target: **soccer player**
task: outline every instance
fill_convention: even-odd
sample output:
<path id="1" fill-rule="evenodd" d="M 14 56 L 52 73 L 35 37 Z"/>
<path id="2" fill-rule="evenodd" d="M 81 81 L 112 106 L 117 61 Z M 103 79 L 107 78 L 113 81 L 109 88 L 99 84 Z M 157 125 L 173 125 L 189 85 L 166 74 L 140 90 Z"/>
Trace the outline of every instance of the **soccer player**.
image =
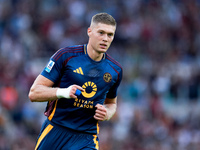
<path id="1" fill-rule="evenodd" d="M 99 141 L 98 136 L 99 130 L 98 121 L 102 121 L 109 120 L 115 113 L 117 105 L 117 90 L 122 78 L 122 69 L 119 63 L 112 58 L 106 53 L 112 42 L 115 34 L 116 26 L 116 21 L 112 16 L 106 13 L 98 13 L 92 17 L 91 24 L 87 31 L 89 38 L 88 43 L 83 45 L 76 45 L 63 48 L 57 51 L 50 59 L 48 64 L 34 82 L 29 93 L 29 97 L 32 102 L 41 102 L 48 101 L 45 114 L 48 118 L 44 122 L 37 140 L 35 150 L 42 150 L 47 149 L 56 150 L 62 149 L 65 150 L 99 150 Z M 79 91 L 79 95 L 75 93 Z"/>

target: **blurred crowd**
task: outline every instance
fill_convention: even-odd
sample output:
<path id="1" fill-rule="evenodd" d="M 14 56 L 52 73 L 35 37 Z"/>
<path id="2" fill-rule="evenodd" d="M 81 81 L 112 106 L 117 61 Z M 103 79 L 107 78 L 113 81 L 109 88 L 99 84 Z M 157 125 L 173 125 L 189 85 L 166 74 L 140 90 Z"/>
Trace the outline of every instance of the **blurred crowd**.
<path id="1" fill-rule="evenodd" d="M 112 15 L 117 21 L 117 29 L 115 38 L 108 52 L 114 58 L 123 65 L 123 79 L 120 87 L 118 91 L 118 107 L 117 112 L 109 122 L 100 122 L 100 150 L 200 150 L 200 35 L 200 0 L 100 0 L 87 0 L 83 1 L 79 0 L 0 0 L 0 150 L 29 150 L 33 149 L 42 124 L 45 118 L 43 113 L 45 109 L 46 103 L 31 103 L 28 97 L 29 89 L 36 77 L 42 70 L 48 61 L 49 57 L 59 49 L 67 46 L 87 43 L 87 27 L 89 26 L 91 17 L 98 12 L 106 12 Z"/>

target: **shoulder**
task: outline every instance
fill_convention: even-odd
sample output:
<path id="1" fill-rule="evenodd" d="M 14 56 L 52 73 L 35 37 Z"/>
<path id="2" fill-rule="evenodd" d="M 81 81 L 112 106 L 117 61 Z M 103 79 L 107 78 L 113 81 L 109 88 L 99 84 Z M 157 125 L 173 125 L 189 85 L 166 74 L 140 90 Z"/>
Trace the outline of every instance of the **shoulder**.
<path id="1" fill-rule="evenodd" d="M 116 70 L 121 72 L 123 70 L 121 64 L 109 55 L 106 53 L 106 59 L 110 64 L 112 67 L 116 69 Z"/>
<path id="2" fill-rule="evenodd" d="M 74 57 L 84 54 L 85 45 L 73 45 L 75 46 L 70 46 L 63 48 L 60 49 L 51 57 L 55 60 L 57 60 L 64 56 L 65 57 Z"/>

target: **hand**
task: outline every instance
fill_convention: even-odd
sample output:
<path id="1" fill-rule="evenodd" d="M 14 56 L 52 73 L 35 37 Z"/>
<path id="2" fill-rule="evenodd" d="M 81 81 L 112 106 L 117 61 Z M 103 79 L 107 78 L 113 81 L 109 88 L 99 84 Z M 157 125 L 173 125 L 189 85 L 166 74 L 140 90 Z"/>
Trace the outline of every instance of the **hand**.
<path id="1" fill-rule="evenodd" d="M 78 95 L 76 95 L 76 91 L 79 90 L 82 92 L 84 92 L 84 89 L 81 87 L 77 85 L 71 85 L 70 88 L 69 96 L 72 98 L 75 98 L 73 99 L 77 98 Z"/>
<path id="2" fill-rule="evenodd" d="M 57 97 L 60 98 L 69 98 L 67 99 L 72 98 L 76 99 L 77 97 L 77 95 L 75 95 L 77 89 L 78 89 L 83 92 L 84 92 L 84 89 L 80 86 L 76 85 L 72 85 L 67 88 L 58 88 L 56 94 Z"/>
<path id="3" fill-rule="evenodd" d="M 98 104 L 94 107 L 96 107 L 94 118 L 99 121 L 102 121 L 107 120 L 107 109 L 105 108 L 106 107 L 100 104 Z"/>

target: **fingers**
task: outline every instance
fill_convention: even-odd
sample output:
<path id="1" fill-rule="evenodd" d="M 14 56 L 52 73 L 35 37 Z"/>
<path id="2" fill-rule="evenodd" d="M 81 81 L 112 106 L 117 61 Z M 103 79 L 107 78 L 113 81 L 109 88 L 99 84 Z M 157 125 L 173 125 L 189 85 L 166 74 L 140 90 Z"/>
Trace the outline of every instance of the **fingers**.
<path id="1" fill-rule="evenodd" d="M 107 111 L 106 109 L 103 105 L 99 104 L 98 104 L 94 107 L 96 107 L 94 118 L 97 120 L 102 121 L 106 120 L 107 116 Z"/>
<path id="2" fill-rule="evenodd" d="M 73 85 L 74 88 L 78 89 L 83 92 L 84 92 L 84 90 L 81 86 L 77 85 Z"/>
<path id="3" fill-rule="evenodd" d="M 69 95 L 70 97 L 76 99 L 77 97 L 75 94 L 77 89 L 78 89 L 83 92 L 84 92 L 84 90 L 81 86 L 77 85 L 72 85 Z"/>

